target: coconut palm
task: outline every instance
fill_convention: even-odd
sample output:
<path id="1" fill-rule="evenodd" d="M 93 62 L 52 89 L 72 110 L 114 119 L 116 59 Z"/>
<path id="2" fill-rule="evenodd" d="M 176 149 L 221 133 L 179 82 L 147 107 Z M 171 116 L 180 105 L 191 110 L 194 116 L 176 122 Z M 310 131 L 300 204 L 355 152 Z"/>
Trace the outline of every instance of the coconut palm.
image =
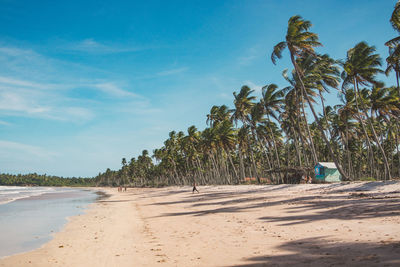
<path id="1" fill-rule="evenodd" d="M 211 113 L 207 115 L 207 118 L 206 123 L 213 127 L 215 123 L 217 123 L 221 122 L 225 120 L 229 120 L 231 115 L 231 111 L 226 105 L 218 106 L 214 105 L 211 109 L 210 112 Z"/>
<path id="2" fill-rule="evenodd" d="M 282 90 L 288 91 L 286 97 L 292 101 L 293 107 L 289 107 L 291 110 L 294 107 L 298 109 L 298 117 L 295 121 L 297 125 L 298 133 L 304 148 L 306 151 L 305 144 L 309 147 L 314 163 L 318 162 L 318 158 L 316 152 L 313 140 L 307 119 L 304 94 L 303 94 L 298 77 L 295 71 L 291 71 L 291 78 L 288 74 L 288 70 L 284 70 L 282 74 L 285 79 L 290 85 Z M 308 94 L 310 95 L 309 98 L 312 102 L 315 102 L 314 97 L 318 96 L 317 95 L 312 87 L 307 85 L 306 88 Z M 305 157 L 306 165 L 309 166 L 308 159 L 309 158 Z M 304 127 L 307 134 L 308 140 L 303 132 Z M 305 82 L 309 82 L 307 78 L 304 78 Z M 305 61 L 301 61 L 300 63 Z"/>
<path id="3" fill-rule="evenodd" d="M 317 34 L 308 31 L 311 26 L 312 26 L 310 21 L 303 20 L 300 16 L 294 16 L 289 19 L 287 32 L 285 41 L 278 43 L 274 48 L 271 58 L 274 64 L 275 64 L 277 58 L 281 58 L 283 50 L 287 47 L 289 51 L 291 60 L 298 78 L 302 92 L 311 110 L 316 121 L 318 121 L 318 117 L 313 107 L 312 102 L 307 93 L 305 87 L 303 80 L 304 76 L 296 61 L 296 58 L 301 58 L 307 55 L 315 55 L 314 47 L 323 45 L 318 40 Z M 322 126 L 318 122 L 318 127 L 321 132 L 322 137 L 327 146 L 329 153 L 342 177 L 344 180 L 348 180 L 347 176 L 344 172 L 337 158 L 334 154 L 331 145 L 324 132 Z"/>
<path id="4" fill-rule="evenodd" d="M 393 71 L 395 72 L 397 87 L 397 89 L 400 96 L 400 87 L 399 83 L 400 75 L 400 55 L 395 54 L 395 49 L 391 47 L 389 47 L 389 55 L 386 59 L 387 65 L 387 69 L 386 67 L 385 74 L 388 76 L 392 70 Z"/>
<path id="5" fill-rule="evenodd" d="M 242 86 L 242 87 L 239 93 L 233 92 L 234 98 L 234 103 L 235 109 L 232 110 L 233 114 L 232 115 L 232 120 L 237 124 L 238 121 L 240 121 L 244 124 L 248 124 L 250 119 L 249 114 L 251 110 L 255 103 L 253 102 L 256 98 L 255 96 L 251 96 L 251 95 L 254 91 L 255 90 L 251 90 L 248 86 Z"/>
<path id="6" fill-rule="evenodd" d="M 270 84 L 262 87 L 262 97 L 261 102 L 264 108 L 264 112 L 267 117 L 268 122 L 271 122 L 271 117 L 275 119 L 276 121 L 280 122 L 279 116 L 282 110 L 282 106 L 284 94 L 285 94 L 284 90 L 280 90 L 276 84 Z M 277 144 L 274 133 L 271 128 L 267 126 L 266 129 L 268 129 L 269 134 L 268 134 L 271 138 L 273 142 L 274 151 L 277 162 L 278 168 L 281 168 L 279 154 L 277 148 Z"/>
<path id="7" fill-rule="evenodd" d="M 389 55 L 386 60 L 387 64 L 387 68 L 385 72 L 387 76 L 391 71 L 395 71 L 396 77 L 397 86 L 399 94 L 400 96 L 400 88 L 399 84 L 400 72 L 400 36 L 398 36 L 386 42 L 385 44 L 389 49 Z M 395 5 L 395 7 L 391 16 L 390 21 L 393 28 L 399 33 L 400 33 L 400 1 L 398 1 Z"/>
<path id="8" fill-rule="evenodd" d="M 390 22 L 393 28 L 394 29 L 398 32 L 400 33 L 400 1 L 398 1 L 395 5 L 395 6 L 390 19 Z M 399 55 L 400 49 L 399 45 L 400 41 L 400 36 L 399 36 L 390 40 L 385 43 L 386 46 L 391 47 L 395 49 L 394 54 Z"/>
<path id="9" fill-rule="evenodd" d="M 384 72 L 379 68 L 381 65 L 381 60 L 379 55 L 375 53 L 376 50 L 374 46 L 370 46 L 365 42 L 360 42 L 353 48 L 348 51 L 346 59 L 343 65 L 342 80 L 343 78 L 343 87 L 345 88 L 352 84 L 355 94 L 355 98 L 358 110 L 360 110 L 364 115 L 369 123 L 372 132 L 373 138 L 378 147 L 383 159 L 387 175 L 391 180 L 391 174 L 386 155 L 380 142 L 378 139 L 376 132 L 367 113 L 367 108 L 360 94 L 360 86 L 379 85 L 381 84 L 376 79 L 377 74 Z M 363 126 L 365 133 L 366 131 L 365 126 Z M 357 105 L 361 104 L 361 108 Z"/>

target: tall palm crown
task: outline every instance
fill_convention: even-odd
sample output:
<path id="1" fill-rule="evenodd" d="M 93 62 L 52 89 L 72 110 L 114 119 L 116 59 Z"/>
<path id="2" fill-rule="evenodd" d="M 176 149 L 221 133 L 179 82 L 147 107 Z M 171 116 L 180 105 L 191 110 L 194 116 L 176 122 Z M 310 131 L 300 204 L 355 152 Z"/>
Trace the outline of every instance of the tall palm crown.
<path id="1" fill-rule="evenodd" d="M 315 54 L 314 47 L 321 46 L 323 45 L 318 41 L 318 35 L 314 33 L 308 31 L 312 25 L 310 21 L 304 20 L 303 21 L 302 17 L 297 15 L 290 18 L 288 22 L 288 27 L 286 36 L 285 41 L 283 41 L 274 46 L 273 52 L 271 56 L 271 59 L 274 64 L 276 64 L 276 58 L 281 59 L 283 50 L 287 47 L 292 55 L 295 57 L 299 57 L 305 54 Z"/>
<path id="2" fill-rule="evenodd" d="M 249 119 L 249 114 L 254 104 L 254 102 L 253 102 L 256 98 L 255 96 L 251 96 L 251 95 L 254 91 L 255 90 L 251 90 L 248 86 L 242 86 L 241 90 L 237 95 L 235 91 L 233 94 L 235 99 L 234 100 L 235 109 L 233 110 L 232 119 L 234 121 L 237 123 L 238 119 L 244 123 L 245 123 L 249 122 L 250 118 Z"/>
<path id="3" fill-rule="evenodd" d="M 385 74 L 388 76 L 392 70 L 393 71 L 394 71 L 396 75 L 397 88 L 400 95 L 400 86 L 399 82 L 400 76 L 400 55 L 395 53 L 396 51 L 396 49 L 392 47 L 389 47 L 389 55 L 386 59 L 387 65 L 387 69 L 386 67 Z"/>
<path id="4" fill-rule="evenodd" d="M 373 84 L 377 84 L 376 75 L 384 72 L 379 68 L 381 65 L 381 59 L 379 55 L 375 53 L 376 50 L 374 46 L 370 46 L 365 42 L 360 42 L 352 49 L 348 50 L 346 60 L 342 65 L 344 70 L 342 73 L 343 87 L 348 87 L 348 85 L 353 84 L 361 85 L 366 86 Z"/>
<path id="5" fill-rule="evenodd" d="M 399 32 L 400 32 L 400 1 L 398 1 L 395 6 L 394 10 L 390 19 L 390 21 L 392 25 L 393 28 Z"/>
<path id="6" fill-rule="evenodd" d="M 395 70 L 396 75 L 396 79 L 399 95 L 400 93 L 400 87 L 399 83 L 400 73 L 400 36 L 398 36 L 386 42 L 385 44 L 389 49 L 389 55 L 386 60 L 387 64 L 387 68 L 385 72 L 387 76 L 391 71 Z M 392 26 L 396 31 L 400 33 L 400 1 L 398 1 L 395 6 L 394 10 L 390 19 Z"/>
<path id="7" fill-rule="evenodd" d="M 209 124 L 210 124 L 211 127 L 214 127 L 215 126 L 213 125 L 226 120 L 229 120 L 231 115 L 231 111 L 226 105 L 218 106 L 214 105 L 211 109 L 209 115 L 208 113 L 206 123 Z"/>
<path id="8" fill-rule="evenodd" d="M 393 28 L 394 29 L 398 32 L 400 33 L 400 1 L 398 1 L 395 6 L 392 14 L 390 20 L 390 22 Z M 386 42 L 385 45 L 392 48 L 395 48 L 395 54 L 399 55 L 400 53 L 400 45 L 399 47 L 400 40 L 400 36 L 398 36 Z"/>
<path id="9" fill-rule="evenodd" d="M 281 111 L 284 94 L 284 90 L 279 90 L 277 85 L 275 84 L 269 84 L 271 85 L 267 85 L 262 88 L 262 102 L 264 107 L 264 111 L 267 115 L 272 117 L 278 121 L 278 115 Z"/>
<path id="10" fill-rule="evenodd" d="M 328 87 L 337 88 L 340 83 L 340 73 L 339 69 L 337 65 L 338 62 L 326 55 L 319 55 L 316 57 L 310 55 L 306 57 L 306 60 L 304 60 L 303 67 L 305 70 L 305 76 L 308 77 L 309 82 L 312 83 L 310 86 L 319 90 L 320 92 L 325 91 L 329 92 Z"/>
<path id="11" fill-rule="evenodd" d="M 374 86 L 369 96 L 370 103 L 371 107 L 371 114 L 375 113 L 380 115 L 383 116 L 391 114 L 393 111 L 395 112 L 399 110 L 397 106 L 399 100 L 395 95 L 390 93 L 390 89 L 388 88 L 384 88 L 376 86 Z"/>

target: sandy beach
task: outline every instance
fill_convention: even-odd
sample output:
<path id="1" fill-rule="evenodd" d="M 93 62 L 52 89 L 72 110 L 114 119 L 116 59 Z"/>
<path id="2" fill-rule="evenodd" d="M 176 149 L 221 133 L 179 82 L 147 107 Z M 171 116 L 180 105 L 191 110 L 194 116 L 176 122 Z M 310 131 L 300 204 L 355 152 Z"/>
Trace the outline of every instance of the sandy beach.
<path id="1" fill-rule="evenodd" d="M 115 189 L 103 189 L 111 196 L 91 205 L 85 214 L 70 218 L 68 224 L 49 242 L 37 250 L 0 259 L 0 266 L 272 266 L 276 265 L 317 266 L 400 266 L 400 182 L 377 183 L 280 185 L 276 186 L 211 186 L 199 187 L 200 194 L 192 194 L 190 187 L 181 187 L 130 189 L 126 192 L 119 192 Z"/>

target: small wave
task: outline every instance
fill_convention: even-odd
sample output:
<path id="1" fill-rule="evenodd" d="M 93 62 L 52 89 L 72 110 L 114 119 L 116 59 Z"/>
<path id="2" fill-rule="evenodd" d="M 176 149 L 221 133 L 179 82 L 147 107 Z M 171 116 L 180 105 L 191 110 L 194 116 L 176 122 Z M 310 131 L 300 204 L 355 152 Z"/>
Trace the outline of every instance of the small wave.
<path id="1" fill-rule="evenodd" d="M 0 187 L 0 204 L 4 204 L 15 201 L 15 200 L 37 196 L 47 193 L 53 192 L 57 191 L 53 188 L 47 187 L 14 187 L 8 186 L 6 187 Z"/>

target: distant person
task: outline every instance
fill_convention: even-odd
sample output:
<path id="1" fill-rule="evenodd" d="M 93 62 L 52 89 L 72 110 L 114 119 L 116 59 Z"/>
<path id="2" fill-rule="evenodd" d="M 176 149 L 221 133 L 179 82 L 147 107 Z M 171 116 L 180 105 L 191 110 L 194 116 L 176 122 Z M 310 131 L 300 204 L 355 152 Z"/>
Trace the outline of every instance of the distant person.
<path id="1" fill-rule="evenodd" d="M 192 193 L 194 193 L 196 191 L 198 194 L 199 192 L 196 187 L 196 182 L 193 182 L 193 186 Z"/>
<path id="2" fill-rule="evenodd" d="M 125 185 L 124 189 L 125 193 L 127 191 L 127 187 Z"/>

